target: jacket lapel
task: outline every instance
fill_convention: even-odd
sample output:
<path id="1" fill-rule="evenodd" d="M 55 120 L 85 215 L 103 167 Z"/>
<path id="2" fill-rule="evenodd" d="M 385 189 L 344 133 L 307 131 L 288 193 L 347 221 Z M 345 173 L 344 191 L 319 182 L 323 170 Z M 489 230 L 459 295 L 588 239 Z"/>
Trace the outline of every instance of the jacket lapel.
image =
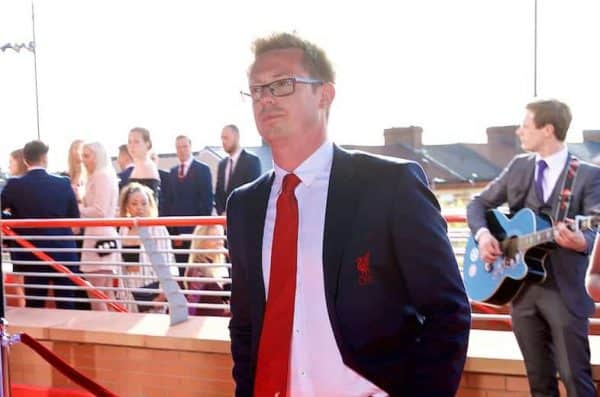
<path id="1" fill-rule="evenodd" d="M 352 226 L 360 192 L 360 183 L 352 180 L 355 173 L 351 154 L 334 145 L 334 152 L 332 168 L 330 176 L 326 209 L 323 249 L 324 280 L 327 302 L 330 312 L 330 319 L 337 291 L 338 279 L 345 246 L 348 241 L 352 231 Z"/>
<path id="2" fill-rule="evenodd" d="M 248 275 L 249 283 L 257 288 L 254 295 L 259 298 L 257 302 L 261 317 L 262 319 L 266 297 L 262 268 L 262 250 L 265 219 L 269 196 L 274 178 L 274 172 L 270 172 L 262 177 L 253 187 L 253 191 L 247 201 L 248 208 L 246 222 L 247 227 L 246 242 L 246 247 L 248 255 Z"/>

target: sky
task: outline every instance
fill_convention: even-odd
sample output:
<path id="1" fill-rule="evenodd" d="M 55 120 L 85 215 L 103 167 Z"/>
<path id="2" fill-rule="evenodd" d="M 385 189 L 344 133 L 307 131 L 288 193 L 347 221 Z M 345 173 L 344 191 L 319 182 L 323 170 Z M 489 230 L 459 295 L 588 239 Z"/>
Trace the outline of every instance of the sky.
<path id="1" fill-rule="evenodd" d="M 242 101 L 238 91 L 247 87 L 247 70 L 252 60 L 251 44 L 254 39 L 278 31 L 294 31 L 324 48 L 336 68 L 336 95 L 329 123 L 329 136 L 339 144 L 382 145 L 385 128 L 415 125 L 423 127 L 423 143 L 485 142 L 485 127 L 521 123 L 524 105 L 533 98 L 533 0 L 446 0 L 343 2 L 266 0 L 217 2 L 136 0 L 55 0 L 34 1 L 40 131 L 41 139 L 51 144 L 49 169 L 57 170 L 66 168 L 67 147 L 76 138 L 102 142 L 113 156 L 134 125 L 150 129 L 156 152 L 174 152 L 174 137 L 182 133 L 192 137 L 194 149 L 220 144 L 221 127 L 232 122 L 240 127 L 243 145 L 260 145 L 249 102 Z M 600 52 L 598 46 L 600 31 L 596 28 L 600 2 L 593 0 L 544 0 L 539 2 L 538 96 L 560 98 L 571 106 L 574 116 L 568 141 L 581 141 L 581 129 L 600 129 L 600 113 L 594 98 L 600 91 Z M 0 168 L 5 169 L 10 151 L 37 137 L 33 53 L 8 51 L 0 52 Z M 0 44 L 32 41 L 31 2 L 20 0 L 0 1 Z"/>

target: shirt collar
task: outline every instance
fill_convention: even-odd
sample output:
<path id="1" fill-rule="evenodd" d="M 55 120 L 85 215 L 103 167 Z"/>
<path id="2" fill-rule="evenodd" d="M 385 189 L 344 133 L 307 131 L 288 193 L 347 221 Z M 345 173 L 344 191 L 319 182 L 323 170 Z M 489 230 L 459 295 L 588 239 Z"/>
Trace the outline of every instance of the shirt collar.
<path id="1" fill-rule="evenodd" d="M 187 160 L 183 162 L 185 168 L 188 169 L 191 164 L 193 160 L 193 156 L 190 155 L 190 156 Z"/>
<path id="2" fill-rule="evenodd" d="M 242 149 L 240 147 L 238 150 L 229 156 L 231 160 L 235 163 L 236 163 L 241 153 Z"/>
<path id="3" fill-rule="evenodd" d="M 565 144 L 561 150 L 546 157 L 542 157 L 538 154 L 536 154 L 536 165 L 539 160 L 543 159 L 547 164 L 549 169 L 563 169 L 567 161 L 568 155 L 568 149 Z"/>
<path id="4" fill-rule="evenodd" d="M 333 143 L 327 139 L 322 145 L 296 168 L 293 172 L 305 185 L 309 186 L 314 182 L 318 175 L 324 172 L 330 172 L 333 159 Z M 279 167 L 274 161 L 273 163 L 275 177 L 274 186 L 276 185 L 278 189 L 280 188 L 283 178 L 289 172 Z"/>

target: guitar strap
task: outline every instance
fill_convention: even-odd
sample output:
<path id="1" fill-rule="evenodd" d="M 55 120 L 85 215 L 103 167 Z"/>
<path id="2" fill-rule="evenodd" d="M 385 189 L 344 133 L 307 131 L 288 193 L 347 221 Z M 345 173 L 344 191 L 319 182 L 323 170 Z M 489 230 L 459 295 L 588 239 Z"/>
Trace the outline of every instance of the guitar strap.
<path id="1" fill-rule="evenodd" d="M 580 163 L 579 159 L 571 154 L 571 159 L 568 166 L 562 188 L 560 192 L 559 199 L 559 203 L 557 207 L 556 212 L 554 219 L 557 221 L 562 221 L 566 218 L 571 201 L 572 195 L 572 188 Z"/>

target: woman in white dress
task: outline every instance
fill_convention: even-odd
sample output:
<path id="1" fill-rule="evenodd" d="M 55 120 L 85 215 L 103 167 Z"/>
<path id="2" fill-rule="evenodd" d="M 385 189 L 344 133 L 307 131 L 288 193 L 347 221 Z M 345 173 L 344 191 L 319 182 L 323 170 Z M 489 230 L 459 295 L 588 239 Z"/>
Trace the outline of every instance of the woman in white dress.
<path id="1" fill-rule="evenodd" d="M 88 179 L 85 186 L 85 194 L 79 208 L 81 216 L 85 218 L 110 218 L 115 217 L 118 203 L 118 179 L 103 145 L 98 142 L 92 142 L 83 144 L 82 156 L 83 162 L 88 174 Z M 85 239 L 83 245 L 84 250 L 81 259 L 80 270 L 86 275 L 92 275 L 85 278 L 93 285 L 99 287 L 112 287 L 116 267 L 114 262 L 120 261 L 120 255 L 117 250 L 118 246 L 116 241 L 118 236 L 116 229 L 111 226 L 93 226 L 85 228 L 84 236 L 97 236 L 97 239 Z M 92 310 L 107 310 L 107 304 L 100 302 L 91 302 Z M 103 290 L 110 299 L 114 299 L 114 293 L 110 290 Z M 95 252 L 84 251 L 91 248 L 102 250 Z"/>

